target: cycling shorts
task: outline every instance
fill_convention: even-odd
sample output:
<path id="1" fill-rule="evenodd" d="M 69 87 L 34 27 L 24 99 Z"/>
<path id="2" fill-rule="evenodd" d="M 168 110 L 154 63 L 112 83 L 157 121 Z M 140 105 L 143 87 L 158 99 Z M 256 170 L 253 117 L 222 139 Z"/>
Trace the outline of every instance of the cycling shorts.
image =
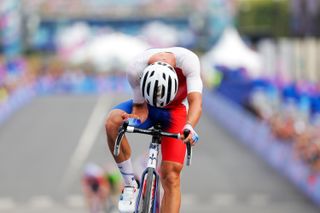
<path id="1" fill-rule="evenodd" d="M 136 127 L 147 129 L 151 127 L 157 123 L 160 123 L 163 131 L 174 133 L 179 133 L 185 125 L 186 121 L 187 114 L 185 105 L 181 104 L 178 105 L 169 109 L 163 108 L 158 108 L 148 105 L 149 114 L 147 120 Z M 162 161 L 170 161 L 179 163 L 183 165 L 186 150 L 186 146 L 181 140 L 167 137 L 162 137 L 161 145 Z M 121 103 L 112 109 L 119 109 L 124 111 L 129 114 L 132 112 L 133 101 L 131 100 Z"/>

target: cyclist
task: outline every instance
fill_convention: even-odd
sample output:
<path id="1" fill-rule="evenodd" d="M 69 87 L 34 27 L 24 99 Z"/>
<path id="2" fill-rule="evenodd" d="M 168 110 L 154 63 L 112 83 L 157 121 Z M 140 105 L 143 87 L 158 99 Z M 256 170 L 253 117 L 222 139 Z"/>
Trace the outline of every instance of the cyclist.
<path id="1" fill-rule="evenodd" d="M 86 201 L 89 208 L 92 213 L 104 211 L 106 208 L 106 201 L 108 197 L 110 194 L 110 184 L 106 178 L 105 180 L 104 174 L 105 176 L 103 169 L 99 166 L 93 163 L 90 163 L 86 165 L 82 179 L 82 186 L 83 192 L 85 196 Z"/>
<path id="2" fill-rule="evenodd" d="M 128 118 L 136 118 L 142 122 L 137 127 L 144 128 L 149 128 L 157 122 L 160 122 L 164 131 L 173 132 L 181 132 L 187 128 L 191 132 L 187 138 L 183 138 L 184 142 L 190 142 L 193 146 L 198 140 L 198 135 L 194 129 L 200 118 L 202 110 L 202 81 L 200 75 L 200 66 L 199 59 L 196 54 L 189 50 L 181 47 L 169 47 L 171 48 L 149 49 L 137 56 L 129 66 L 127 73 L 128 80 L 133 91 L 133 99 L 122 103 L 114 107 L 108 115 L 105 125 L 108 144 L 111 152 L 113 153 L 114 143 L 118 133 L 119 126 Z M 181 200 L 180 183 L 180 175 L 183 165 L 185 155 L 186 147 L 180 140 L 163 137 L 161 146 L 162 160 L 160 167 L 160 177 L 164 192 L 161 205 L 161 212 L 169 213 L 172 212 L 179 212 Z M 123 178 L 125 186 L 118 205 L 120 211 L 125 212 L 133 212 L 135 208 L 135 202 L 137 195 L 137 184 L 134 177 L 131 160 L 131 149 L 126 138 L 124 138 L 121 147 L 121 151 L 118 157 L 114 157 Z"/>

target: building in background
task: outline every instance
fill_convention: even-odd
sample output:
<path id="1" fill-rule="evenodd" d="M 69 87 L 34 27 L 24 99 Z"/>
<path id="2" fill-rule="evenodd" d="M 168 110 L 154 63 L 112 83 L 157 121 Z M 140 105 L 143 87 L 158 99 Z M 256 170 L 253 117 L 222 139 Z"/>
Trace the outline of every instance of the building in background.
<path id="1" fill-rule="evenodd" d="M 296 36 L 320 36 L 320 1 L 318 0 L 292 0 L 291 3 L 292 18 L 291 23 L 291 27 L 292 33 Z"/>
<path id="2" fill-rule="evenodd" d="M 21 33 L 21 5 L 19 0 L 2 0 L 0 6 L 0 41 L 4 55 L 6 59 L 10 60 L 15 58 L 19 56 L 22 50 Z"/>

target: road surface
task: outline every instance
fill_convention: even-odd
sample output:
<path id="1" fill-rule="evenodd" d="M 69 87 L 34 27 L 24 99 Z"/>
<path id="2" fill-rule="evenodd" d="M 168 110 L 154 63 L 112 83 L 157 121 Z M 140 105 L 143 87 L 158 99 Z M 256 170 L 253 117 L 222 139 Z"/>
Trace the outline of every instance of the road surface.
<path id="1" fill-rule="evenodd" d="M 80 178 L 84 165 L 89 162 L 93 162 L 103 165 L 112 164 L 112 158 L 107 151 L 103 126 L 104 119 L 112 106 L 121 101 L 126 100 L 129 96 L 125 94 L 107 94 L 102 96 L 94 95 L 64 95 L 42 96 L 36 98 L 14 114 L 7 122 L 0 126 L 0 213 L 87 213 L 81 192 Z M 256 155 L 221 128 L 204 112 L 197 130 L 202 139 L 194 149 L 192 166 L 184 169 L 182 176 L 182 213 L 195 212 L 218 213 L 316 213 L 320 210 L 294 186 L 289 183 L 286 178 L 281 176 Z M 135 142 L 133 148 L 133 159 L 148 148 L 147 136 L 129 136 L 131 143 Z"/>

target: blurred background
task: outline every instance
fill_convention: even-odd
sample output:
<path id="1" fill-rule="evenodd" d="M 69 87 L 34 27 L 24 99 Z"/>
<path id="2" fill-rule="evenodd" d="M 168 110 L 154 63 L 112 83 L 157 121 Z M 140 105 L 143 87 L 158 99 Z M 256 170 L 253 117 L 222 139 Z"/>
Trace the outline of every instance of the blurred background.
<path id="1" fill-rule="evenodd" d="M 113 106 L 131 97 L 131 91 L 126 79 L 125 69 L 134 56 L 147 48 L 181 46 L 194 51 L 200 58 L 205 89 L 203 94 L 204 112 L 197 129 L 201 137 L 200 143 L 195 147 L 192 167 L 184 169 L 182 177 L 182 212 L 283 212 L 298 213 L 319 212 L 320 198 L 320 48 L 320 0 L 314 0 L 134 0 L 54 0 L 0 0 L 0 212 L 6 213 L 11 212 L 89 212 L 87 193 L 83 183 L 83 176 L 93 164 L 108 177 L 117 176 L 117 171 L 105 142 L 104 119 Z M 148 137 L 129 136 L 133 149 L 136 171 L 141 167 L 139 160 L 148 147 Z M 114 196 L 116 201 L 119 192 L 115 189 Z M 117 203 L 108 198 L 109 205 Z"/>

